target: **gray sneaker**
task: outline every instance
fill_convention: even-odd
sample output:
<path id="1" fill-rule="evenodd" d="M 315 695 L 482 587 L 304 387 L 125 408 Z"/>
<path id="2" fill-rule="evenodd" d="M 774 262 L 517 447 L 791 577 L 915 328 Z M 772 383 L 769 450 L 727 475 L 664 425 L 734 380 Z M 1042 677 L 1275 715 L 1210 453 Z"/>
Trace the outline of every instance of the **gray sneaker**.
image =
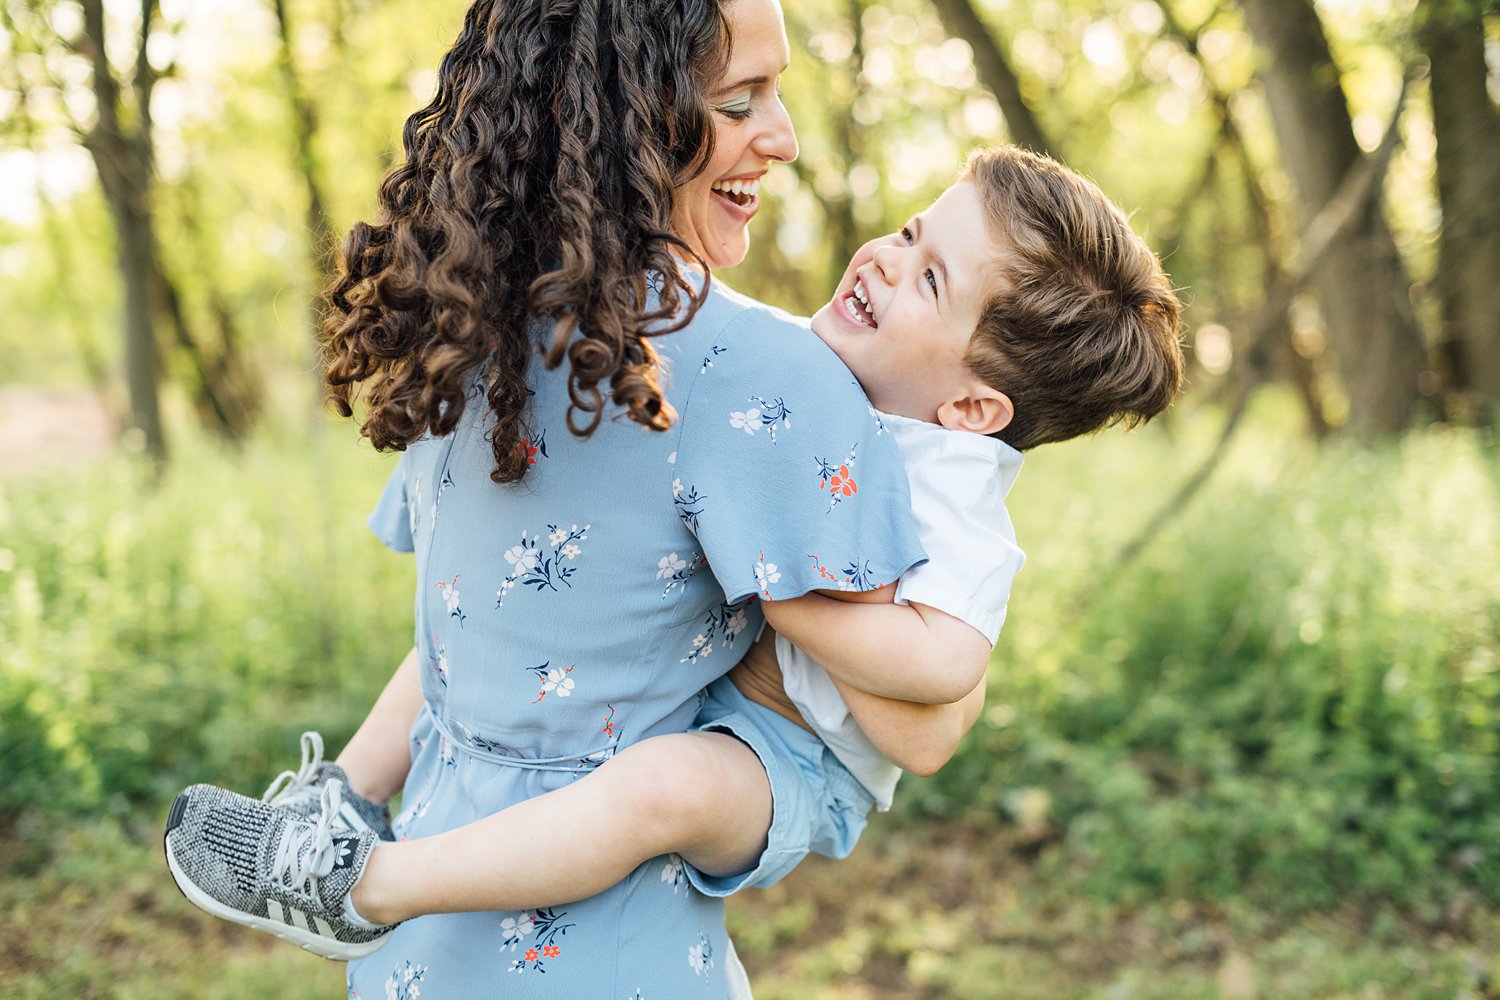
<path id="1" fill-rule="evenodd" d="M 394 926 L 356 922 L 346 913 L 345 902 L 379 840 L 371 832 L 337 828 L 342 796 L 342 783 L 331 781 L 324 785 L 319 816 L 314 821 L 215 786 L 193 785 L 178 796 L 169 813 L 164 841 L 166 858 L 174 880 L 191 903 L 220 918 L 268 932 L 323 957 L 346 962 L 378 950 Z"/>
<path id="2" fill-rule="evenodd" d="M 343 784 L 342 804 L 335 824 L 355 831 L 368 830 L 382 840 L 394 841 L 389 806 L 371 801 L 352 791 L 345 772 L 338 764 L 323 762 L 324 745 L 320 733 L 306 730 L 301 737 L 301 765 L 297 771 L 284 771 L 274 779 L 263 795 L 261 800 L 272 806 L 285 809 L 309 819 L 315 819 L 321 811 L 321 792 L 328 781 L 337 780 Z"/>

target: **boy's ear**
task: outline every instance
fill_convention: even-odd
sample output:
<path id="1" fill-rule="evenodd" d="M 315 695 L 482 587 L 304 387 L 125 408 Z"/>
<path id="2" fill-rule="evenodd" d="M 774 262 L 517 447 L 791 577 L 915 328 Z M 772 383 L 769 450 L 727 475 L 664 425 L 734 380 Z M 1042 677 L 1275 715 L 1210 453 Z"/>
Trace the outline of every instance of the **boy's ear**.
<path id="1" fill-rule="evenodd" d="M 949 429 L 966 431 L 986 435 L 994 434 L 1007 426 L 1014 417 L 1014 406 L 1007 395 L 983 383 L 975 381 L 968 387 L 965 395 L 950 400 L 939 407 L 937 413 L 938 423 Z"/>

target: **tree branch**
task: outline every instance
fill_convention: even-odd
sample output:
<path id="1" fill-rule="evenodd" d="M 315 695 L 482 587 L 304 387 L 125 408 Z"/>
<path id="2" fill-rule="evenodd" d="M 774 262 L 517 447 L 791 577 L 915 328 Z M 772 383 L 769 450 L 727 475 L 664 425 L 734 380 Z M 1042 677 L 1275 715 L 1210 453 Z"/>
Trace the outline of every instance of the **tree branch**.
<path id="1" fill-rule="evenodd" d="M 1014 142 L 1037 152 L 1056 156 L 1055 145 L 1049 142 L 1043 129 L 1022 94 L 1020 81 L 997 42 L 994 34 L 985 24 L 970 0 L 932 0 L 947 33 L 968 43 L 972 51 L 978 76 L 995 97 L 1001 108 Z"/>

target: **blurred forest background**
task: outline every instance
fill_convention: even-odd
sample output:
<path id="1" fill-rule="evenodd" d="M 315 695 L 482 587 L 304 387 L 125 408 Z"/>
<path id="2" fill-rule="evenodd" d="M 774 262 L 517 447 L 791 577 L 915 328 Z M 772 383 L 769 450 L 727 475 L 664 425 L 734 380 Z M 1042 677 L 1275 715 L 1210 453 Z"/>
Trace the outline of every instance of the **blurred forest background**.
<path id="1" fill-rule="evenodd" d="M 1192 386 L 1183 402 L 1149 428 L 1045 448 L 1031 457 L 1010 506 L 1029 560 L 994 658 L 988 710 L 949 768 L 904 790 L 849 862 L 810 862 L 783 886 L 735 902 L 732 926 L 761 998 L 1480 998 L 1500 996 L 1500 111 L 1500 12 L 1487 0 L 801 0 L 785 7 L 794 60 L 783 84 L 803 156 L 767 176 L 750 260 L 720 277 L 750 294 L 803 313 L 820 304 L 860 241 L 898 225 L 948 184 L 969 148 L 1002 138 L 1052 153 L 1097 180 L 1162 255 L 1185 303 Z M 0 0 L 0 694 L 0 997 L 335 996 L 340 968 L 202 918 L 175 893 L 159 860 L 159 820 L 176 789 L 205 778 L 252 790 L 291 763 L 300 730 L 316 726 L 340 746 L 409 644 L 410 568 L 367 537 L 361 522 L 391 464 L 320 410 L 313 333 L 333 248 L 352 221 L 371 216 L 378 179 L 398 158 L 401 121 L 428 99 L 465 5 L 456 0 Z"/>

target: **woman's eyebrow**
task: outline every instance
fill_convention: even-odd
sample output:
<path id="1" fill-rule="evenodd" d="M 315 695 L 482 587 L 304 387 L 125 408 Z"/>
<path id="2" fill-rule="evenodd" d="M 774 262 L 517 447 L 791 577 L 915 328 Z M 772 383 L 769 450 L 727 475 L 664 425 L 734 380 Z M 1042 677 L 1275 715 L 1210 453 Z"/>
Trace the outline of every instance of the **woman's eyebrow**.
<path id="1" fill-rule="evenodd" d="M 760 75 L 742 79 L 719 88 L 714 92 L 714 96 L 718 96 L 744 89 L 754 89 L 767 83 L 771 79 L 764 75 Z"/>

